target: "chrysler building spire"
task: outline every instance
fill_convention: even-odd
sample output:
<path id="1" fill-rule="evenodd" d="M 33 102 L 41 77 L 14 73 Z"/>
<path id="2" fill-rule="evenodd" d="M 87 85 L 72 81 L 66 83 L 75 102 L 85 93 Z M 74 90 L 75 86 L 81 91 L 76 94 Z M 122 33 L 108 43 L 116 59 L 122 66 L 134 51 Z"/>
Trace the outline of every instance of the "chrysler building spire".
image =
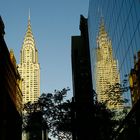
<path id="1" fill-rule="evenodd" d="M 30 21 L 30 7 L 29 10 L 28 21 Z"/>
<path id="2" fill-rule="evenodd" d="M 23 95 L 23 103 L 26 103 L 30 101 L 33 102 L 37 100 L 40 95 L 40 67 L 38 61 L 38 52 L 36 46 L 34 37 L 32 31 L 30 19 L 30 11 L 29 9 L 28 23 L 27 28 L 24 39 L 20 53 L 21 53 L 20 58 L 20 64 L 18 65 L 18 69 L 22 79 L 23 79 L 22 86 L 22 90 L 21 88 Z"/>
<path id="3" fill-rule="evenodd" d="M 22 43 L 27 43 L 29 42 L 25 40 L 29 40 L 32 41 L 32 42 L 34 45 L 35 48 L 35 42 L 32 31 L 30 19 L 30 10 L 29 10 L 28 23 L 27 30 L 25 35 L 24 42 Z"/>

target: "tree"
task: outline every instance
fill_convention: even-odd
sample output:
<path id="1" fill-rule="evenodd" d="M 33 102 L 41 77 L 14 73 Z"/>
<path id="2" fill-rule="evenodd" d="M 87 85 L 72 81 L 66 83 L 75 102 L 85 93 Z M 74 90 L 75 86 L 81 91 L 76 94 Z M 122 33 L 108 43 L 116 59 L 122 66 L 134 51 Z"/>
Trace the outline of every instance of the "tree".
<path id="1" fill-rule="evenodd" d="M 29 103 L 25 104 L 24 107 L 28 115 L 26 116 L 25 117 L 24 125 L 27 131 L 29 131 L 32 127 L 37 128 L 33 126 L 36 124 L 37 118 L 33 120 L 32 121 L 33 117 L 32 116 L 38 113 L 42 115 L 40 123 L 41 122 L 45 122 L 48 128 L 50 133 L 53 137 L 57 137 L 60 140 L 71 140 L 72 138 L 73 127 L 72 124 L 72 107 L 75 108 L 75 104 L 72 103 L 71 99 L 66 99 L 69 88 L 65 88 L 61 90 L 55 90 L 54 93 L 44 93 L 42 94 L 37 102 L 33 104 Z M 116 127 L 116 120 L 113 120 L 114 114 L 115 113 L 106 108 L 105 104 L 97 102 L 98 101 L 93 100 L 93 104 L 91 106 L 91 122 L 94 126 L 95 130 L 94 135 L 95 133 L 95 140 L 106 140 L 106 139 L 110 140 L 114 132 L 114 128 Z"/>
<path id="2" fill-rule="evenodd" d="M 55 90 L 53 94 L 51 93 L 46 94 L 42 94 L 42 95 L 39 100 L 39 103 L 43 105 L 44 107 L 44 117 L 48 125 L 50 131 L 52 135 L 52 136 L 57 137 L 60 139 L 71 139 L 71 106 L 71 102 L 70 100 L 66 100 L 65 98 L 69 89 L 70 88 L 65 88 L 60 91 L 61 90 Z"/>
<path id="3" fill-rule="evenodd" d="M 113 119 L 114 115 L 114 112 L 113 112 L 107 108 L 105 104 L 101 103 L 96 101 L 93 107 L 95 111 L 94 114 L 94 119 L 96 130 L 96 136 L 95 140 L 111 140 L 115 130 L 114 128 L 116 127 L 117 123 L 117 121 Z"/>
<path id="4" fill-rule="evenodd" d="M 44 137 L 46 137 L 46 132 L 47 134 L 48 127 L 43 117 L 43 112 L 40 105 L 39 106 L 38 102 L 33 103 L 29 102 L 24 105 L 23 121 L 23 131 L 25 131 L 28 136 L 28 139 L 31 140 L 35 140 L 42 139 L 42 133 L 44 133 Z"/>
<path id="5" fill-rule="evenodd" d="M 106 104 L 110 102 L 111 101 L 114 103 L 112 104 L 117 104 L 118 102 L 123 104 L 124 103 L 128 102 L 128 99 L 122 97 L 124 93 L 125 93 L 129 90 L 129 86 L 126 85 L 126 81 L 124 79 L 123 84 L 117 83 L 113 84 L 115 85 L 110 85 L 108 89 L 105 94 L 109 95 L 107 97 Z"/>
<path id="6" fill-rule="evenodd" d="M 24 116 L 24 127 L 26 131 L 28 131 L 30 130 L 30 126 L 32 126 L 32 123 L 29 122 L 31 122 L 36 123 L 33 121 L 31 121 L 32 119 L 33 114 L 35 114 L 35 112 L 41 112 L 39 113 L 43 116 L 41 118 L 44 123 L 45 121 L 49 130 L 49 131 L 53 137 L 57 137 L 61 140 L 61 139 L 65 139 L 70 140 L 72 136 L 71 131 L 71 101 L 64 98 L 66 97 L 68 90 L 69 92 L 69 88 L 65 88 L 61 90 L 55 90 L 54 93 L 46 93 L 48 94 L 43 93 L 40 97 L 36 103 L 30 103 L 30 102 L 24 105 L 24 110 L 26 110 L 26 114 L 28 115 Z"/>
<path id="7" fill-rule="evenodd" d="M 114 114 L 113 120 L 116 120 L 116 124 L 115 129 L 116 131 L 117 129 L 122 122 L 125 118 L 130 110 L 130 105 L 129 106 L 125 106 L 125 104 L 129 102 L 129 104 L 130 104 L 129 99 L 125 98 L 124 94 L 128 94 L 130 89 L 130 87 L 128 81 L 128 75 L 125 75 L 125 78 L 120 85 L 120 83 L 113 84 L 115 85 L 110 85 L 108 89 L 105 94 L 107 95 L 107 99 L 105 103 L 106 105 L 106 106 L 111 103 L 114 105 L 118 104 L 119 102 L 121 107 L 122 106 L 120 109 L 116 110 L 111 110 L 115 113 Z"/>

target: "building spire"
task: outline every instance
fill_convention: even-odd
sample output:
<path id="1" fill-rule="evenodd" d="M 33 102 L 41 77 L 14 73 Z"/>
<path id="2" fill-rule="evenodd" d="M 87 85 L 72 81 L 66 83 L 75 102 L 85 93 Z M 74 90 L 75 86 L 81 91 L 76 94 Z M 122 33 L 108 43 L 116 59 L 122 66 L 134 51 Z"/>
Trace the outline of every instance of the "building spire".
<path id="1" fill-rule="evenodd" d="M 31 21 L 30 20 L 30 8 L 29 8 L 28 21 L 28 25 L 26 34 L 28 34 L 28 36 L 32 36 Z"/>
<path id="2" fill-rule="evenodd" d="M 22 46 L 27 46 L 25 44 L 29 44 L 28 43 L 30 39 L 30 43 L 31 41 L 34 45 L 35 48 L 35 42 L 32 31 L 30 17 L 30 8 L 29 10 L 28 19 L 28 23 L 26 33 L 25 35 L 23 44 L 25 45 Z M 28 46 L 29 46 L 30 45 L 28 45 Z"/>
<path id="3" fill-rule="evenodd" d="M 102 17 L 104 16 L 100 17 L 99 30 L 97 37 L 97 45 L 99 48 L 104 46 L 105 45 L 100 45 L 109 41 L 108 33 L 107 33 L 105 28 L 104 17 Z"/>
<path id="4" fill-rule="evenodd" d="M 100 21 L 99 32 L 99 36 L 104 37 L 102 36 L 107 37 L 107 33 L 105 27 L 104 18 L 105 17 L 101 16 Z"/>
<path id="5" fill-rule="evenodd" d="M 104 18 L 105 17 L 101 16 L 100 23 L 100 31 L 102 32 L 106 31 L 105 30 Z"/>
<path id="6" fill-rule="evenodd" d="M 28 25 L 27 32 L 30 31 L 28 32 L 32 32 L 31 29 L 30 16 L 30 9 L 29 7 L 28 19 Z"/>
<path id="7" fill-rule="evenodd" d="M 30 9 L 29 7 L 29 12 L 28 19 L 30 22 Z"/>

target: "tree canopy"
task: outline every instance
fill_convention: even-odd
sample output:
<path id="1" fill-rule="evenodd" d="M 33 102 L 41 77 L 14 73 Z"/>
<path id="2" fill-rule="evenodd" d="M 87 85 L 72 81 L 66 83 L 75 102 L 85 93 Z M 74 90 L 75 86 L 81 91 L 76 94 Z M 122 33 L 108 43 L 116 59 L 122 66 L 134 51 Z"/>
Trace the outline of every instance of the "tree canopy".
<path id="1" fill-rule="evenodd" d="M 26 115 L 24 115 L 23 120 L 23 125 L 24 130 L 25 130 L 31 133 L 36 133 L 36 129 L 34 132 L 30 130 L 33 130 L 38 127 L 43 128 L 41 129 L 47 128 L 49 132 L 52 136 L 60 139 L 71 140 L 72 138 L 72 133 L 74 129 L 72 123 L 72 115 L 73 111 L 72 107 L 76 107 L 73 105 L 75 105 L 72 101 L 72 99 L 67 99 L 67 94 L 70 89 L 69 88 L 65 88 L 61 90 L 55 90 L 54 93 L 43 93 L 38 100 L 34 103 L 29 102 L 24 105 L 24 110 L 26 111 Z M 91 112 L 93 119 L 91 123 L 94 123 L 94 127 L 96 128 L 94 133 L 96 133 L 96 140 L 104 140 L 108 139 L 109 140 L 113 134 L 115 130 L 116 125 L 118 125 L 117 121 L 113 119 L 115 114 L 111 110 L 107 109 L 106 105 L 93 100 L 93 104 L 90 108 L 94 110 Z M 37 116 L 40 115 L 40 121 L 38 121 L 37 117 L 33 117 L 33 116 Z M 36 122 L 40 122 L 41 125 L 37 125 Z M 35 127 L 34 128 L 34 129 L 31 128 Z"/>

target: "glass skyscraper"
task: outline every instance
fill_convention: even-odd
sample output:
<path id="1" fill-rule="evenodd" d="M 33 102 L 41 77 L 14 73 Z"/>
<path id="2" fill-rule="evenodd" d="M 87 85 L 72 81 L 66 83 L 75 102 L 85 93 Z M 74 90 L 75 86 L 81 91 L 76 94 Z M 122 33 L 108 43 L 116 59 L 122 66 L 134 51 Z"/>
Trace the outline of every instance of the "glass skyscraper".
<path id="1" fill-rule="evenodd" d="M 97 43 L 96 43 L 100 22 L 100 18 L 104 16 L 104 22 L 106 29 L 106 30 L 109 35 L 112 45 L 113 55 L 114 59 L 118 60 L 118 65 L 120 76 L 120 80 L 121 84 L 127 77 L 128 80 L 128 76 L 130 72 L 131 68 L 133 68 L 134 62 L 134 57 L 140 49 L 140 38 L 139 40 L 140 34 L 140 13 L 139 15 L 140 9 L 140 1 L 138 0 L 118 0 L 120 1 L 114 0 L 105 0 L 107 1 L 101 0 L 90 0 L 89 2 L 88 23 L 89 32 L 90 48 L 92 66 L 92 70 L 93 84 L 95 90 L 96 88 L 96 83 L 95 68 L 96 60 L 96 53 Z M 126 98 L 130 99 L 130 94 L 128 91 L 125 95 Z"/>

